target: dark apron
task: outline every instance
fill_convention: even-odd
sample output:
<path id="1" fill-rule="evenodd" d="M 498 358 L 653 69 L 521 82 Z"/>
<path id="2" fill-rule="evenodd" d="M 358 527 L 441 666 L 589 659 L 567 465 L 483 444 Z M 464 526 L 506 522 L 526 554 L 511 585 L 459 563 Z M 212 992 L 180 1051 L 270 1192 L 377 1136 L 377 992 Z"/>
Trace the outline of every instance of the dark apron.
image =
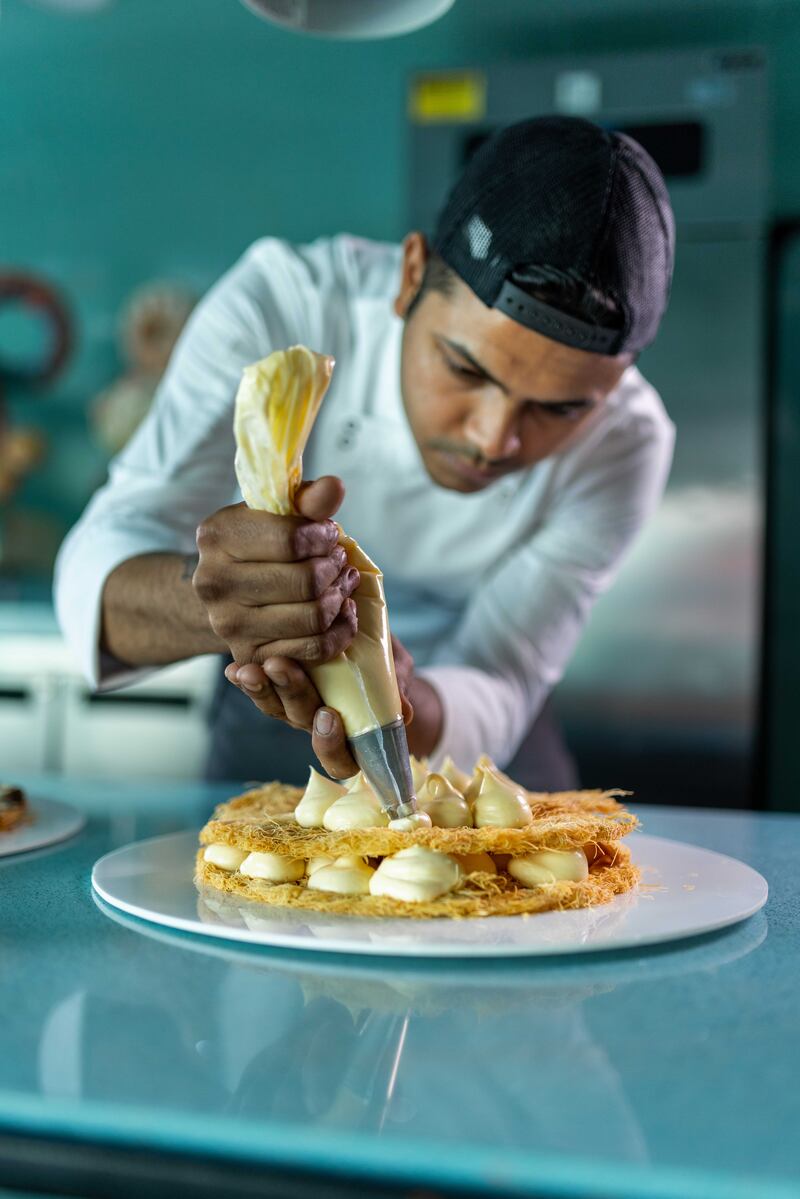
<path id="1" fill-rule="evenodd" d="M 231 659 L 223 657 L 210 712 L 210 743 L 205 773 L 208 780 L 244 783 L 277 780 L 301 786 L 307 781 L 309 764 L 319 765 L 312 750 L 310 735 L 261 714 L 250 699 L 225 679 L 222 672 Z M 567 747 L 548 699 L 512 761 L 505 769 L 509 775 L 530 790 L 555 791 L 577 789 L 578 779 L 575 763 Z"/>

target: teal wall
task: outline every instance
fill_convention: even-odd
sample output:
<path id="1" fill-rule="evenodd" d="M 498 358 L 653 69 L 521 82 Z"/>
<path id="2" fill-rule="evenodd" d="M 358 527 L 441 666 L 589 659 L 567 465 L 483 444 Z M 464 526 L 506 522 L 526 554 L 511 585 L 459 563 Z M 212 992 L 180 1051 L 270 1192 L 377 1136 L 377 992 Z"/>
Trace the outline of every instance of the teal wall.
<path id="1" fill-rule="evenodd" d="M 300 240 L 345 229 L 371 237 L 398 238 L 405 232 L 405 83 L 412 70 L 559 54 L 721 43 L 762 43 L 770 50 L 773 74 L 774 213 L 781 216 L 800 214 L 800 6 L 796 3 L 708 0 L 458 0 L 448 17 L 418 35 L 378 43 L 336 43 L 298 37 L 259 22 L 235 0 L 118 0 L 96 13 L 69 16 L 23 0 L 4 0 L 0 34 L 0 260 L 50 276 L 68 296 L 78 316 L 79 352 L 55 391 L 36 401 L 12 397 L 16 413 L 45 423 L 55 443 L 47 470 L 28 486 L 26 501 L 49 508 L 64 525 L 74 518 L 105 464 L 84 423 L 85 404 L 116 371 L 115 320 L 121 302 L 136 284 L 154 277 L 172 277 L 203 289 L 256 237 L 266 232 Z"/>

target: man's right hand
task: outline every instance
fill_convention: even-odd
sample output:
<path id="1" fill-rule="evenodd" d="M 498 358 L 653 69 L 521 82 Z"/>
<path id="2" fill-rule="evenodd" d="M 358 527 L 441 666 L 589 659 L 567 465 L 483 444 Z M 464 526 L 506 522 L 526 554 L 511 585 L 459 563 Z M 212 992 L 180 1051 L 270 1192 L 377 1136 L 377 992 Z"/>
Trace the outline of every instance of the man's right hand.
<path id="1" fill-rule="evenodd" d="M 331 519 L 344 498 L 344 487 L 338 478 L 325 477 L 300 487 L 295 503 L 301 516 L 280 516 L 248 509 L 243 503 L 222 509 L 203 521 L 197 530 L 198 564 L 193 577 L 193 589 L 205 607 L 214 633 L 228 644 L 237 665 L 261 664 L 274 657 L 290 658 L 303 665 L 329 661 L 348 647 L 357 633 L 356 608 L 351 596 L 361 580 L 357 569 L 348 565 L 344 549 L 337 545 L 337 530 Z"/>

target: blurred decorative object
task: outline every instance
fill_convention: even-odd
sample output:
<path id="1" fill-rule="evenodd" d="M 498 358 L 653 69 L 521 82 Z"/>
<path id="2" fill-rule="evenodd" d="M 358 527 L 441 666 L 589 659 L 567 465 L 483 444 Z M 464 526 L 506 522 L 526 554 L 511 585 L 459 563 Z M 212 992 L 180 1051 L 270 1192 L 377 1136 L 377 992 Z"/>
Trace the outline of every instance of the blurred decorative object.
<path id="1" fill-rule="evenodd" d="M 188 292 L 176 285 L 164 283 L 153 283 L 142 287 L 133 294 L 123 310 L 120 322 L 120 350 L 126 364 L 125 373 L 98 396 L 91 409 L 91 420 L 99 441 L 112 454 L 118 452 L 126 443 L 145 417 L 176 342 L 192 310 L 195 300 Z"/>
<path id="2" fill-rule="evenodd" d="M 2 407 L 0 407 L 0 504 L 6 504 L 18 488 L 23 478 L 44 459 L 46 441 L 38 430 L 24 427 L 12 428 Z"/>
<path id="3" fill-rule="evenodd" d="M 264 19 L 296 32 L 346 39 L 374 39 L 402 35 L 418 30 L 440 18 L 453 6 L 455 0 L 241 0 L 249 9 Z"/>
<path id="4" fill-rule="evenodd" d="M 0 562 L 4 569 L 38 570 L 51 559 L 58 541 L 58 532 L 46 518 L 33 511 L 10 511 L 10 501 L 26 478 L 45 458 L 47 443 L 43 433 L 30 426 L 13 426 L 5 406 L 5 394 L 12 390 L 27 396 L 50 385 L 64 368 L 72 349 L 72 324 L 66 303 L 50 284 L 22 272 L 0 272 L 0 515 Z M 28 348 L 20 357 L 20 346 Z"/>
<path id="5" fill-rule="evenodd" d="M 43 325 L 47 343 L 45 349 L 38 357 L 32 355 L 28 361 L 17 361 L 18 346 L 6 349 L 0 322 L 0 387 L 11 384 L 29 388 L 42 387 L 51 382 L 63 368 L 72 349 L 72 326 L 66 303 L 52 286 L 40 279 L 22 272 L 0 272 L 0 321 L 10 316 L 18 327 L 20 321 L 36 327 L 37 333 Z M 14 331 L 16 340 L 25 341 L 17 326 Z"/>
<path id="6" fill-rule="evenodd" d="M 29 427 L 12 427 L 4 403 L 6 389 L 12 388 L 26 392 L 42 388 L 54 380 L 66 364 L 72 345 L 71 323 L 66 305 L 53 288 L 41 280 L 20 272 L 0 273 L 0 503 L 7 503 L 27 474 L 44 459 L 46 440 L 39 430 Z M 17 358 L 19 341 L 23 343 L 32 323 L 35 327 L 36 341 L 43 325 L 47 341 L 44 350 L 23 360 Z M 14 335 L 11 349 L 4 346 L 5 317 L 10 317 Z"/>

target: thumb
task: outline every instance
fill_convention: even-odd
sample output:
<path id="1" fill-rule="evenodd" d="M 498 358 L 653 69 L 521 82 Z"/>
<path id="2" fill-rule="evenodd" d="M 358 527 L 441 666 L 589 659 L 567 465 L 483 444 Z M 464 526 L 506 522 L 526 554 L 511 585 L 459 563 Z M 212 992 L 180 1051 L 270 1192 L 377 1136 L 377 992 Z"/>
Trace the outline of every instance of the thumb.
<path id="1" fill-rule="evenodd" d="M 358 767 L 351 755 L 349 750 L 343 725 L 338 712 L 331 708 L 320 707 L 315 714 L 312 735 L 312 748 L 326 771 L 333 779 L 349 778 L 358 773 Z"/>
<path id="2" fill-rule="evenodd" d="M 317 521 L 332 517 L 343 501 L 345 492 L 344 485 L 337 476 L 324 476 L 316 480 L 301 484 L 295 496 L 295 507 L 300 514 L 310 520 Z"/>

